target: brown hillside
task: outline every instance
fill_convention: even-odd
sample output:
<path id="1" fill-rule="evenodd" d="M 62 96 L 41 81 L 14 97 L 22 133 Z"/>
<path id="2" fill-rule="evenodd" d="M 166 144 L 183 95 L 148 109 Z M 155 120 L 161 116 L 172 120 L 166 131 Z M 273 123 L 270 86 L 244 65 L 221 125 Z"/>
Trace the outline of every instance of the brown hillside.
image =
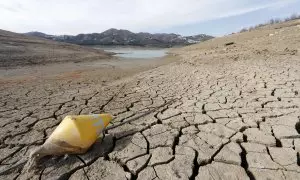
<path id="1" fill-rule="evenodd" d="M 61 43 L 53 41 L 35 37 L 28 36 L 7 31 L 0 30 L 0 67 L 9 67 L 29 65 L 39 64 L 45 64 L 52 63 L 74 61 L 72 62 L 83 61 L 95 60 L 102 59 L 106 59 L 110 57 L 109 54 L 103 51 L 65 43 Z"/>

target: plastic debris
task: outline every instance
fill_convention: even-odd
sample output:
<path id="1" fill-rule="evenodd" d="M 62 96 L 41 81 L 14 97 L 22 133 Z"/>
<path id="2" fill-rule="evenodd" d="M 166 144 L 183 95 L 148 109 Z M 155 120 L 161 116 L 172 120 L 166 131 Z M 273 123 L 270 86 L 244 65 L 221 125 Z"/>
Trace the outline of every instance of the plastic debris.
<path id="1" fill-rule="evenodd" d="M 35 150 L 30 154 L 30 158 L 40 158 L 49 155 L 79 154 L 85 153 L 101 134 L 105 128 L 110 122 L 112 120 L 112 116 L 108 114 L 95 114 L 91 115 L 66 116 L 59 125 L 45 142 L 45 143 Z"/>

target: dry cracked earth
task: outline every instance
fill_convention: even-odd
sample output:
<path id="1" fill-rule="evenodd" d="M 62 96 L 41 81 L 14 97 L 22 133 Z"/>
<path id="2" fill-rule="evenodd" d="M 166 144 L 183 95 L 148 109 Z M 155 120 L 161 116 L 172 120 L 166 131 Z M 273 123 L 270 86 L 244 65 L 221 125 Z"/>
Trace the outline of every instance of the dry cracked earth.
<path id="1" fill-rule="evenodd" d="M 5 85 L 1 87 L 0 116 L 0 132 L 1 147 L 0 168 L 4 169 L 23 160 L 33 149 L 42 144 L 64 117 L 69 114 L 80 114 L 110 112 L 115 116 L 113 125 L 117 125 L 132 118 L 139 117 L 135 120 L 106 131 L 104 139 L 99 139 L 86 154 L 76 156 L 72 155 L 61 157 L 47 157 L 35 168 L 27 172 L 23 166 L 19 166 L 1 175 L 0 179 L 79 179 L 136 180 L 193 179 L 197 180 L 210 179 L 219 180 L 248 179 L 266 179 L 291 180 L 300 179 L 300 73 L 299 36 L 291 33 L 300 31 L 298 26 L 264 30 L 258 44 L 251 37 L 247 42 L 248 46 L 237 40 L 235 35 L 210 41 L 205 44 L 215 44 L 206 49 L 197 45 L 180 53 L 181 61 L 165 65 L 104 86 L 96 81 L 65 81 L 57 82 Z M 273 38 L 281 38 L 281 42 L 294 42 L 294 46 L 285 47 L 261 44 Z M 236 43 L 227 47 L 223 45 L 230 39 Z M 279 47 L 278 54 L 272 53 L 274 49 Z M 250 37 L 251 33 L 243 35 Z M 244 53 L 237 54 L 237 50 Z M 276 34 L 271 36 L 270 31 Z"/>

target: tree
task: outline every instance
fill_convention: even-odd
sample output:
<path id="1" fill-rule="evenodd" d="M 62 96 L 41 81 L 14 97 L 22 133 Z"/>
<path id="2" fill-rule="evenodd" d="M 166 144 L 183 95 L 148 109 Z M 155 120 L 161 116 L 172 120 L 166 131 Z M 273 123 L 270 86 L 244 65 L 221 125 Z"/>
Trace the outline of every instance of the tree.
<path id="1" fill-rule="evenodd" d="M 272 18 L 269 22 L 269 24 L 275 24 L 275 20 L 273 19 Z"/>
<path id="2" fill-rule="evenodd" d="M 273 21 L 276 23 L 278 23 L 283 22 L 278 18 L 277 18 Z"/>

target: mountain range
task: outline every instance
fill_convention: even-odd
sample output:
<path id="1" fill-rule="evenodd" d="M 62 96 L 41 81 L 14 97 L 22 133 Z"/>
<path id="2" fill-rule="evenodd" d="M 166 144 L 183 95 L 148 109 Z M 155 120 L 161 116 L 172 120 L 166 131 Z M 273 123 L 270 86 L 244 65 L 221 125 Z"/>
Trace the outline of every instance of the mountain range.
<path id="1" fill-rule="evenodd" d="M 162 47 L 169 47 L 187 45 L 193 44 L 214 38 L 215 37 L 203 34 L 192 36 L 182 36 L 177 34 L 171 33 L 170 34 L 166 33 L 158 33 L 154 34 L 142 32 L 138 33 L 134 33 L 127 30 L 111 28 L 101 33 L 81 34 L 75 35 L 51 35 L 36 31 L 32 32 L 24 33 L 26 35 L 40 37 L 57 41 L 75 44 L 82 45 L 122 45 L 139 46 Z"/>

